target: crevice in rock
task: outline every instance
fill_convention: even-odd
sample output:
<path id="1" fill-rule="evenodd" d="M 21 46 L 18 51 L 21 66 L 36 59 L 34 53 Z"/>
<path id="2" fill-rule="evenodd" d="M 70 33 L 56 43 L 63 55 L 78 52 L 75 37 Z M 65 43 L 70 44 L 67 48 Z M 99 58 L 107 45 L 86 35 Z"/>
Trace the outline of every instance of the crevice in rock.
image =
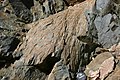
<path id="1" fill-rule="evenodd" d="M 66 0 L 62 0 L 65 2 L 66 6 L 69 6 L 69 4 Z"/>
<path id="2" fill-rule="evenodd" d="M 2 37 L 0 38 L 1 40 L 0 46 L 1 44 L 0 49 L 1 49 L 0 54 L 0 68 L 5 67 L 11 66 L 10 65 L 12 62 L 13 64 L 16 59 L 13 58 L 13 53 L 14 51 L 17 47 L 20 41 L 20 40 L 14 37 L 6 36 L 7 37 Z"/>
<path id="3" fill-rule="evenodd" d="M 86 0 L 63 0 L 67 7 L 68 6 L 72 6 L 76 4 L 76 3 L 80 3 Z"/>
<path id="4" fill-rule="evenodd" d="M 35 65 L 36 68 L 45 73 L 48 74 L 51 72 L 56 62 L 58 62 L 60 59 L 57 57 L 53 57 L 55 56 L 51 57 L 52 55 L 51 54 L 47 56 L 45 60 L 44 58 L 44 61 L 41 63 L 43 64 Z"/>
<path id="5" fill-rule="evenodd" d="M 13 51 L 16 49 L 20 41 L 19 39 L 15 38 L 14 37 L 12 44 L 11 42 L 11 46 L 8 51 L 8 52 Z"/>
<path id="6" fill-rule="evenodd" d="M 81 46 L 80 50 L 81 48 L 81 52 L 82 54 L 80 56 L 81 62 L 80 63 L 81 67 L 84 67 L 89 64 L 89 63 L 92 59 L 90 58 L 94 55 L 95 51 L 95 49 L 100 45 L 94 44 L 90 45 L 86 44 L 81 45 Z M 93 53 L 93 54 L 92 55 L 92 53 Z"/>
<path id="7" fill-rule="evenodd" d="M 24 5 L 29 9 L 31 9 L 32 6 L 34 6 L 34 1 L 32 0 L 21 0 Z"/>

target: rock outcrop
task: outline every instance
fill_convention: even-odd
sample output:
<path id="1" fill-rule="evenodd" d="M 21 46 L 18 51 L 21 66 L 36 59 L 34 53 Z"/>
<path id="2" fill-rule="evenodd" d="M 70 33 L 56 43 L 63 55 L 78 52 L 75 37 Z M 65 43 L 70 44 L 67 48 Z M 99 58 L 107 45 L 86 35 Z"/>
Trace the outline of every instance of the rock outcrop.
<path id="1" fill-rule="evenodd" d="M 86 1 L 85 1 L 72 7 L 71 5 L 67 10 L 56 14 L 44 19 L 31 24 L 30 27 L 32 27 L 26 36 L 25 40 L 20 47 L 18 45 L 18 47 L 14 53 L 13 57 L 16 59 L 16 58 L 21 57 L 19 60 L 15 61 L 15 63 L 10 67 L 14 72 L 10 74 L 7 74 L 7 77 L 10 77 L 10 79 L 16 79 L 18 80 L 23 79 L 21 80 L 26 79 L 33 80 L 33 78 L 36 79 L 42 80 L 42 77 L 44 74 L 47 80 L 47 74 L 48 76 L 48 80 L 53 79 L 51 80 L 55 80 L 75 79 L 75 75 L 78 70 L 79 67 L 83 67 L 88 63 L 91 58 L 89 57 L 88 57 L 97 45 L 96 43 L 90 44 L 80 41 L 78 37 L 85 36 L 92 38 L 92 36 L 88 36 L 87 30 L 88 32 L 87 22 L 86 18 L 84 14 L 86 10 L 91 10 L 95 2 L 94 0 L 88 0 Z M 32 78 L 28 78 L 28 76 L 26 75 L 31 75 Z M 57 69 L 56 73 L 53 73 L 55 69 L 56 71 Z M 29 72 L 33 73 L 33 75 L 29 74 Z M 26 71 L 22 71 L 21 69 L 25 70 Z M 60 74 L 60 73 L 64 73 L 65 74 Z M 12 75 L 12 77 L 10 76 L 8 75 Z M 41 76 L 41 77 L 39 76 L 40 74 Z M 90 47 L 91 45 L 91 49 Z M 31 69 L 32 67 L 32 71 Z"/>
<path id="2" fill-rule="evenodd" d="M 0 0 L 0 80 L 87 80 L 119 80 L 120 76 L 120 36 L 120 5 L 120 0 Z"/>
<path id="3" fill-rule="evenodd" d="M 96 28 L 98 32 L 98 40 L 100 44 L 102 44 L 103 47 L 108 48 L 114 44 L 118 43 L 120 40 L 120 27 L 118 26 L 120 26 L 119 22 L 120 24 L 119 19 L 119 9 L 120 7 L 118 5 L 120 4 L 115 2 L 117 1 L 111 0 L 104 1 L 98 0 L 97 0 L 96 5 L 96 7 L 95 8 L 98 13 L 96 13 L 96 17 L 95 17 L 93 22 L 96 27 Z M 101 6 L 102 5 L 104 6 Z"/>
<path id="4" fill-rule="evenodd" d="M 24 65 L 28 66 L 32 66 L 38 68 L 38 69 L 46 74 L 48 74 L 52 75 L 51 71 L 54 70 L 53 66 L 55 65 L 55 69 L 56 67 L 57 63 L 56 66 L 55 63 L 61 60 L 62 60 L 62 65 L 57 67 L 57 68 L 62 67 L 63 64 L 66 67 L 66 69 L 62 71 L 68 72 L 66 74 L 70 73 L 69 74 L 67 77 L 72 76 L 69 78 L 75 78 L 75 73 L 76 73 L 80 63 L 80 61 L 83 66 L 91 59 L 84 55 L 88 55 L 93 51 L 90 49 L 87 50 L 89 51 L 84 52 L 84 49 L 88 47 L 89 48 L 88 46 L 94 47 L 95 49 L 96 45 L 87 45 L 87 43 L 85 43 L 79 40 L 78 37 L 79 36 L 87 35 L 87 22 L 84 13 L 87 9 L 92 9 L 92 5 L 93 6 L 95 1 L 88 0 L 80 4 L 78 4 L 73 7 L 69 7 L 68 9 L 64 11 L 49 17 L 42 20 L 38 21 L 33 24 L 31 24 L 32 28 L 28 33 L 25 40 L 21 46 L 17 51 L 24 55 L 18 61 L 19 64 L 19 61 L 22 61 Z M 55 78 L 56 76 L 60 76 L 60 78 L 58 77 L 51 80 L 57 80 L 61 79 L 61 78 L 60 74 L 54 74 Z M 78 55 L 83 55 L 82 58 Z M 64 74 L 63 77 L 65 76 Z M 15 55 L 17 55 L 16 53 Z M 58 70 L 57 72 L 59 72 Z M 49 77 L 48 78 L 49 80 Z"/>

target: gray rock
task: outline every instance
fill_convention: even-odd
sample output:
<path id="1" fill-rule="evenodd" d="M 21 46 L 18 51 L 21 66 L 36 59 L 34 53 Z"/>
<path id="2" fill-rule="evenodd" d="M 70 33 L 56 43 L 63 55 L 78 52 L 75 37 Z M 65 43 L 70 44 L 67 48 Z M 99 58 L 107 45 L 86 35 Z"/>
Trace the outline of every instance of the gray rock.
<path id="1" fill-rule="evenodd" d="M 69 70 L 68 72 L 68 67 L 67 66 L 63 64 L 62 59 L 61 61 L 57 62 L 53 68 L 50 74 L 49 75 L 47 80 L 71 80 L 70 77 Z"/>
<path id="2" fill-rule="evenodd" d="M 9 77 L 3 76 L 1 80 L 9 80 Z"/>
<path id="3" fill-rule="evenodd" d="M 91 20 L 92 21 L 90 25 L 89 23 L 89 25 L 91 29 L 95 29 L 96 28 L 97 30 L 98 42 L 96 43 L 100 43 L 103 47 L 108 48 L 114 44 L 118 43 L 120 40 L 119 33 L 120 35 L 119 31 L 120 33 L 119 28 L 120 24 L 119 24 L 120 22 L 118 18 L 119 18 L 119 13 L 118 13 L 115 12 L 119 12 L 119 11 L 120 10 L 116 9 L 116 5 L 118 9 L 119 8 L 117 4 L 115 5 L 112 4 L 115 3 L 110 0 L 104 1 L 98 0 L 96 1 L 96 5 L 95 7 L 99 12 L 100 13 L 96 13 L 94 17 L 93 15 L 93 21 Z M 90 33 L 91 34 L 93 34 L 95 30 Z M 112 7 L 115 7 L 115 9 L 112 9 Z M 117 13 L 115 14 L 114 13 L 114 12 Z M 93 12 L 94 14 L 94 9 Z M 94 25 L 95 27 L 93 27 Z M 90 29 L 89 31 L 91 31 Z M 103 5 L 100 5 L 101 4 Z"/>
<path id="4" fill-rule="evenodd" d="M 96 0 L 96 8 L 99 12 L 100 15 L 104 15 L 109 12 L 110 12 L 111 8 L 111 6 L 110 5 L 112 0 Z"/>
<path id="5" fill-rule="evenodd" d="M 18 20 L 20 20 L 26 23 L 29 23 L 33 21 L 33 17 L 32 14 L 29 9 L 25 6 L 21 0 L 9 0 L 9 1 L 12 6 L 14 10 L 15 15 L 20 19 Z"/>
<path id="6" fill-rule="evenodd" d="M 6 64 L 8 65 L 12 63 L 13 62 L 14 62 L 13 54 L 12 54 L 14 50 L 15 50 L 18 45 L 20 41 L 20 40 L 14 37 L 6 36 L 0 36 L 0 63 L 1 65 L 0 66 L 2 66 Z"/>
<path id="7" fill-rule="evenodd" d="M 18 66 L 20 67 L 16 66 L 18 67 L 14 67 L 12 72 L 12 76 L 10 76 L 10 80 L 15 80 L 13 79 L 18 80 L 37 80 L 35 79 L 41 80 L 45 80 L 46 76 L 46 74 L 42 72 L 38 69 L 32 66 Z"/>
<path id="8" fill-rule="evenodd" d="M 80 72 L 79 72 L 75 75 L 77 75 L 76 78 L 76 80 L 86 80 L 87 78 L 85 74 L 86 73 Z"/>

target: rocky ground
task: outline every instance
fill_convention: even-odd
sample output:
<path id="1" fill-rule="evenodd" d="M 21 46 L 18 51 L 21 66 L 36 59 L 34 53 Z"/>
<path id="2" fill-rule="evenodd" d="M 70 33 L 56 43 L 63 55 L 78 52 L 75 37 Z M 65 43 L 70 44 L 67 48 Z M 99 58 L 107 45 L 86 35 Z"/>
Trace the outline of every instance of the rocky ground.
<path id="1" fill-rule="evenodd" d="M 0 80 L 119 80 L 120 78 L 120 0 L 0 0 Z"/>

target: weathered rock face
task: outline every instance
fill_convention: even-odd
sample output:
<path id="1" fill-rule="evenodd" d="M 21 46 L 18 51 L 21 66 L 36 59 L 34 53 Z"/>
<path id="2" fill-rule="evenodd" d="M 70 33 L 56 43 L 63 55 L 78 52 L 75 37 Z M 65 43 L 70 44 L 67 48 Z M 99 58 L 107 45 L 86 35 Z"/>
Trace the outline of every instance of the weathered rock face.
<path id="1" fill-rule="evenodd" d="M 105 52 L 106 53 L 102 53 L 95 58 L 86 68 L 86 71 L 85 72 L 88 77 L 92 79 L 90 80 L 97 80 L 99 77 L 100 80 L 104 80 L 106 76 L 108 76 L 109 73 L 113 71 L 114 65 L 115 61 L 114 63 L 114 58 L 111 53 Z"/>
<path id="2" fill-rule="evenodd" d="M 86 78 L 89 80 L 109 80 L 118 79 L 120 75 L 119 76 L 120 70 L 119 72 L 120 66 L 120 37 L 120 19 L 119 21 L 120 15 L 120 5 L 119 7 L 120 1 L 118 0 L 85 0 L 87 1 L 81 0 L 8 0 L 2 0 L 0 4 L 0 62 L 0 79 L 3 80 L 7 79 L 12 80 L 86 80 Z M 32 23 L 25 26 L 24 27 L 25 23 Z M 30 30 L 25 36 L 25 34 L 30 28 Z M 83 72 L 85 67 L 86 67 L 85 73 Z M 22 41 L 19 45 L 17 44 Z M 32 22 L 37 20 L 37 22 Z M 80 4 L 76 4 L 80 2 Z"/>
<path id="3" fill-rule="evenodd" d="M 98 37 L 98 41 L 103 47 L 108 48 L 114 44 L 118 43 L 120 40 L 120 30 L 119 32 L 120 28 L 120 26 L 119 22 L 120 24 L 119 17 L 120 12 L 119 14 L 120 9 L 119 11 L 120 7 L 118 5 L 120 4 L 115 2 L 117 1 L 110 0 L 104 1 L 106 0 L 100 1 L 102 0 L 97 0 L 96 3 L 96 7 L 95 5 L 93 12 L 88 16 L 92 16 L 89 21 L 89 18 L 88 21 L 91 26 L 95 26 L 95 27 L 97 30 Z M 92 33 L 93 35 L 93 32 Z"/>
<path id="4" fill-rule="evenodd" d="M 71 80 L 69 72 L 68 67 L 62 63 L 62 59 L 61 61 L 57 62 L 54 66 L 52 70 L 47 79 L 48 80 Z"/>
<path id="5" fill-rule="evenodd" d="M 75 73 L 76 73 L 79 66 L 79 64 L 83 66 L 86 65 L 89 60 L 90 60 L 89 55 L 94 49 L 93 50 L 90 48 L 88 47 L 90 46 L 94 48 L 97 46 L 93 44 L 88 44 L 83 42 L 78 39 L 78 36 L 81 36 L 86 35 L 87 37 L 87 22 L 84 13 L 87 9 L 91 9 L 94 4 L 95 1 L 93 0 L 88 0 L 80 4 L 75 5 L 74 7 L 70 7 L 66 10 L 64 11 L 49 17 L 42 20 L 38 21 L 31 25 L 32 27 L 26 36 L 26 38 L 24 42 L 18 50 L 18 51 L 22 51 L 20 52 L 24 54 L 23 55 L 18 62 L 21 61 L 23 62 L 23 65 L 31 66 L 35 67 L 46 74 L 50 74 L 48 78 L 50 80 L 58 80 L 62 79 L 64 80 L 67 78 L 74 79 L 75 77 Z M 61 65 L 56 63 L 57 62 L 59 61 L 62 60 L 62 64 L 62 65 Z M 60 68 L 62 68 L 64 67 L 67 68 L 62 70 L 63 71 L 59 71 L 59 69 Z M 67 72 L 64 74 L 60 75 L 59 72 Z M 51 73 L 55 70 L 58 70 L 56 73 Z M 53 79 L 51 79 L 50 75 L 53 75 Z M 87 51 L 85 50 L 86 48 L 87 50 Z M 60 65 L 60 66 L 56 66 L 58 65 Z M 52 67 L 54 66 L 55 68 Z M 56 77 L 59 76 L 61 77 Z M 63 67 L 62 66 L 63 65 L 64 65 Z"/>

